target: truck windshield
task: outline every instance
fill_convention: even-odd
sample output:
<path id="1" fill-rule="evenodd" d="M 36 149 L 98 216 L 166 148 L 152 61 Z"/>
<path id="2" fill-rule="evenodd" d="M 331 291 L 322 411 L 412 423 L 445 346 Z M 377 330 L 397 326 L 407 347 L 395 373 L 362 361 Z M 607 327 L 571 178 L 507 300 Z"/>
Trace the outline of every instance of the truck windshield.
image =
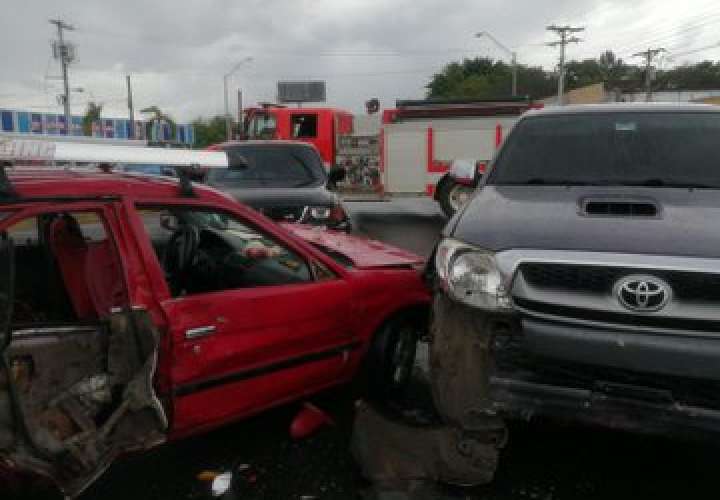
<path id="1" fill-rule="evenodd" d="M 720 188 L 720 113 L 642 112 L 590 113 L 532 117 L 521 121 L 508 139 L 488 180 L 488 184 L 505 185 L 626 185 L 668 187 Z"/>
<path id="2" fill-rule="evenodd" d="M 239 188 L 248 187 L 305 187 L 321 185 L 326 182 L 326 174 L 320 158 L 316 151 L 309 147 L 302 145 L 276 143 L 263 145 L 242 145 L 226 149 L 230 154 L 231 162 L 233 156 L 238 155 L 244 157 L 247 162 L 247 166 L 239 169 L 211 169 L 208 174 L 207 180 L 210 185 L 221 187 Z"/>

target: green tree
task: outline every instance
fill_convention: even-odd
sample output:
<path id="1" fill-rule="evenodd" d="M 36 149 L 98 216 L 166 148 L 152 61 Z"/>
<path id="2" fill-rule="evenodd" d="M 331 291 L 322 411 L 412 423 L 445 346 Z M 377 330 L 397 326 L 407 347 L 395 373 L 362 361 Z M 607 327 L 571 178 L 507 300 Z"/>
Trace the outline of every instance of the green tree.
<path id="1" fill-rule="evenodd" d="M 92 124 L 96 122 L 100 121 L 102 112 L 103 105 L 92 101 L 89 101 L 87 105 L 86 111 L 83 117 L 82 122 L 82 128 L 84 136 L 92 136 Z"/>
<path id="2" fill-rule="evenodd" d="M 446 65 L 442 72 L 435 74 L 426 87 L 428 98 L 479 98 L 484 99 L 503 98 L 510 95 L 512 76 L 512 70 L 511 66 L 501 61 L 496 61 L 490 58 L 465 59 L 461 62 L 453 62 Z M 543 97 L 551 94 L 556 84 L 555 77 L 545 72 L 542 68 L 518 65 L 518 94 L 527 95 L 534 98 Z"/>
<path id="3" fill-rule="evenodd" d="M 656 80 L 656 87 L 662 90 L 671 90 L 680 89 L 695 90 L 720 89 L 720 62 L 705 61 L 700 63 L 683 65 L 667 70 L 658 72 Z"/>
<path id="4" fill-rule="evenodd" d="M 141 110 L 140 112 L 146 114 L 151 114 L 150 118 L 146 123 L 146 136 L 149 140 L 151 136 L 151 131 L 156 123 L 161 126 L 165 123 L 169 125 L 171 138 L 176 136 L 176 122 L 168 115 L 161 111 L 159 107 L 155 106 L 151 106 Z"/>
<path id="5" fill-rule="evenodd" d="M 225 120 L 225 116 L 219 115 L 208 119 L 202 118 L 198 118 L 192 122 L 195 140 L 195 147 L 202 148 L 225 141 L 226 137 Z"/>

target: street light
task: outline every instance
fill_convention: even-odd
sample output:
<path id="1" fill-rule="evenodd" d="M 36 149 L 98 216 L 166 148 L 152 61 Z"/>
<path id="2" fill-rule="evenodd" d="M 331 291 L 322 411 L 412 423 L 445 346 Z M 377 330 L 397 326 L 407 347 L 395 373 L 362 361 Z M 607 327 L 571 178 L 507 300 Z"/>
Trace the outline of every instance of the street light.
<path id="1" fill-rule="evenodd" d="M 511 58 L 512 76 L 512 95 L 514 98 L 517 94 L 517 55 L 515 51 L 513 51 L 497 40 L 493 35 L 486 31 L 482 31 L 475 34 L 475 38 L 481 38 L 485 37 L 491 40 L 497 46 L 508 54 L 509 54 Z"/>
<path id="2" fill-rule="evenodd" d="M 243 65 L 252 61 L 253 57 L 249 56 L 244 58 L 236 64 L 233 67 L 229 72 L 225 74 L 223 78 L 224 88 L 224 103 L 225 111 L 226 133 L 226 139 L 229 141 L 232 137 L 232 121 L 229 108 L 228 83 L 228 79 Z"/>

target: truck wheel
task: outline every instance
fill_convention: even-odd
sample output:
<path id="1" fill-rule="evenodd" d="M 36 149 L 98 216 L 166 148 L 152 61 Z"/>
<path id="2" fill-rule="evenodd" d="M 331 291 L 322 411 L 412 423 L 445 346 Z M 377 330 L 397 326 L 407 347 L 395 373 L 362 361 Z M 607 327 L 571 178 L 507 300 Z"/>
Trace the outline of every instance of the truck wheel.
<path id="1" fill-rule="evenodd" d="M 411 378 L 415 362 L 417 343 L 420 337 L 420 330 L 416 321 L 411 316 L 400 316 L 390 321 L 375 335 L 369 351 L 366 367 L 367 391 L 371 399 L 379 401 L 384 401 L 401 395 Z"/>
<path id="2" fill-rule="evenodd" d="M 472 187 L 452 182 L 446 182 L 440 189 L 438 196 L 438 200 L 445 215 L 450 218 L 468 201 L 473 191 Z"/>

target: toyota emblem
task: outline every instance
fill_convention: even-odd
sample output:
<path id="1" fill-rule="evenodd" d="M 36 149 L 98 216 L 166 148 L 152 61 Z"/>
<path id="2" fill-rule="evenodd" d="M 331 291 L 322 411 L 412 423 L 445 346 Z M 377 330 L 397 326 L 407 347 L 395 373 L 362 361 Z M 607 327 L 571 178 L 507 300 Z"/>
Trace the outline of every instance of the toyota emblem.
<path id="1" fill-rule="evenodd" d="M 621 305 L 630 310 L 641 312 L 651 312 L 660 310 L 667 304 L 671 297 L 672 293 L 670 286 L 662 280 L 653 276 L 641 275 L 632 275 L 619 280 L 615 286 L 615 293 Z"/>

